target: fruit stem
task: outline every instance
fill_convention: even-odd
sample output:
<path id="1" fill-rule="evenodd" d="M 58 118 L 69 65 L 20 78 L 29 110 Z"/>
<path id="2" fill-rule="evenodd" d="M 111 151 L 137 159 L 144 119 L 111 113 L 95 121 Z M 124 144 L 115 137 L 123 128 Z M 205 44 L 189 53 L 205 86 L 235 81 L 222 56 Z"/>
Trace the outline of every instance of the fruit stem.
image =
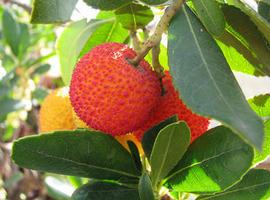
<path id="1" fill-rule="evenodd" d="M 137 53 L 140 52 L 141 48 L 141 43 L 137 35 L 137 31 L 130 31 L 130 36 L 132 40 L 132 42 L 134 49 Z"/>
<path id="2" fill-rule="evenodd" d="M 144 58 L 151 49 L 159 43 L 160 43 L 163 34 L 167 29 L 168 25 L 172 18 L 185 1 L 186 0 L 174 0 L 172 4 L 167 8 L 166 8 L 165 12 L 158 23 L 156 28 L 154 32 L 146 41 L 143 46 L 141 50 L 138 54 L 134 59 L 130 60 L 130 63 L 134 65 L 135 66 L 139 65 L 140 61 Z"/>
<path id="3" fill-rule="evenodd" d="M 161 65 L 159 60 L 160 48 L 160 42 L 152 48 L 152 64 L 155 71 L 159 79 L 161 88 L 162 90 L 161 89 L 161 94 L 162 96 L 165 95 L 166 92 L 162 82 L 162 78 L 165 76 L 164 69 Z"/>
<path id="4" fill-rule="evenodd" d="M 159 79 L 160 78 L 164 77 L 165 73 L 164 75 L 164 69 L 161 65 L 159 60 L 160 48 L 160 42 L 152 48 L 152 64 L 155 71 L 158 75 Z"/>

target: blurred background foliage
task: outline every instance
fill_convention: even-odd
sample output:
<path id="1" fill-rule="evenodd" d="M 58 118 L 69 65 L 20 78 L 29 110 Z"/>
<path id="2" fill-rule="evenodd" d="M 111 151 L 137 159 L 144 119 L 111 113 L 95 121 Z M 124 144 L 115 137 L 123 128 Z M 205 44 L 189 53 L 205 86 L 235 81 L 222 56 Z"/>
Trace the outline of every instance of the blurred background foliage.
<path id="1" fill-rule="evenodd" d="M 74 188 L 83 184 L 83 180 L 78 178 L 53 175 L 49 174 L 40 174 L 33 171 L 20 168 L 11 162 L 10 155 L 12 141 L 16 139 L 24 136 L 38 133 L 38 111 L 43 100 L 51 89 L 61 87 L 63 83 L 60 77 L 52 76 L 56 57 L 55 48 L 56 34 L 57 28 L 53 25 L 35 25 L 29 23 L 31 8 L 27 5 L 21 3 L 10 1 L 0 1 L 0 200 L 8 199 L 12 200 L 27 199 L 68 199 L 74 190 Z"/>

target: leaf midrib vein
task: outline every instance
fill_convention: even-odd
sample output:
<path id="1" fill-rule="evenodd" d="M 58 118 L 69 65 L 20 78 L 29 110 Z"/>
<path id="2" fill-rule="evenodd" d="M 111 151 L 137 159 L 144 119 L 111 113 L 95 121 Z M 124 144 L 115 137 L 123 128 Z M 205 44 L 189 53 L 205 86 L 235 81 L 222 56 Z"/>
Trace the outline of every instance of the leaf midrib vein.
<path id="1" fill-rule="evenodd" d="M 104 170 L 106 171 L 115 173 L 120 174 L 127 176 L 136 177 L 137 179 L 137 176 L 126 172 L 116 170 L 102 167 L 92 165 L 79 162 L 65 158 L 61 157 L 54 156 L 49 154 L 47 154 L 41 151 L 32 151 L 28 149 L 24 148 L 27 152 L 27 150 L 31 152 L 32 153 L 36 153 L 44 156 L 45 157 L 56 159 L 72 163 L 83 166 L 96 169 L 100 170 Z"/>
<path id="2" fill-rule="evenodd" d="M 106 190 L 101 190 L 91 191 L 87 191 L 87 193 L 94 193 L 101 192 L 105 193 L 116 192 L 123 192 L 134 191 L 138 191 L 135 189 L 126 189 L 116 190 L 110 189 L 112 190 L 108 189 Z"/>
<path id="3" fill-rule="evenodd" d="M 207 15 L 211 21 L 213 25 L 213 26 L 217 26 L 219 24 L 215 24 L 215 20 L 212 18 L 211 14 L 208 13 L 210 13 L 208 9 L 207 8 L 207 7 L 204 3 L 205 0 L 200 0 L 203 7 L 206 11 Z M 216 3 L 215 1 L 214 3 Z"/>
<path id="4" fill-rule="evenodd" d="M 270 184 L 270 180 L 269 182 L 265 182 L 263 183 L 250 186 L 246 187 L 240 188 L 237 189 L 237 188 L 234 190 L 232 190 L 218 194 L 215 194 L 215 197 L 219 196 L 223 196 L 228 194 L 237 192 L 251 189 L 252 188 L 259 187 Z M 211 196 L 209 197 L 202 198 L 202 200 L 206 200 L 210 198 L 211 198 Z"/>
<path id="5" fill-rule="evenodd" d="M 194 163 L 183 168 L 177 171 L 171 175 L 167 178 L 168 180 L 175 175 L 178 174 L 187 169 L 195 166 L 200 165 L 212 159 L 214 159 L 223 155 L 231 152 L 236 151 L 243 149 L 243 147 L 239 148 L 233 149 L 226 151 L 225 151 L 215 155 L 203 160 L 196 163 Z"/>
<path id="6" fill-rule="evenodd" d="M 170 134 L 169 140 L 166 147 L 165 153 L 162 160 L 161 164 L 157 173 L 157 175 L 155 179 L 159 179 L 157 178 L 159 177 L 162 170 L 164 166 L 167 156 L 169 150 L 169 146 L 171 145 L 168 145 L 172 143 L 171 142 L 173 134 Z M 174 133 L 174 131 L 176 127 L 173 127 L 172 133 L 173 131 Z M 157 181 L 159 180 L 154 180 Z"/>
<path id="7" fill-rule="evenodd" d="M 204 55 L 201 49 L 198 41 L 196 37 L 196 35 L 193 29 L 191 22 L 187 13 L 185 9 L 183 9 L 184 12 L 187 19 L 188 24 L 196 45 L 200 56 L 210 78 L 213 83 L 213 84 L 222 100 L 229 109 L 233 115 L 241 121 L 242 121 L 242 119 L 238 117 L 238 116 L 227 102 L 221 91 L 216 83 L 214 78 L 213 78 L 212 74 L 209 70 L 207 61 L 204 59 Z"/>

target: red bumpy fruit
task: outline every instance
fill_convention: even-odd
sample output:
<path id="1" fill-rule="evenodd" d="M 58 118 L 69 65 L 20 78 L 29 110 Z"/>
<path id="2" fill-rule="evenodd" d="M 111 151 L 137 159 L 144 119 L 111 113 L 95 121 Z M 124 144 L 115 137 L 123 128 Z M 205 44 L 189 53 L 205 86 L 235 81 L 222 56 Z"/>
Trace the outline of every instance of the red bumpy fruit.
<path id="1" fill-rule="evenodd" d="M 150 118 L 140 129 L 135 132 L 135 135 L 140 139 L 141 139 L 145 131 L 157 124 L 170 117 L 174 115 L 177 115 L 179 119 L 185 121 L 188 125 L 191 131 L 191 141 L 193 141 L 202 134 L 208 129 L 209 121 L 208 119 L 198 115 L 194 113 L 189 109 L 185 105 L 179 97 L 179 93 L 175 89 L 172 82 L 172 78 L 168 71 L 165 72 L 166 76 L 163 79 L 163 85 L 166 93 L 161 97 L 157 107 L 152 111 Z"/>
<path id="2" fill-rule="evenodd" d="M 126 45 L 115 43 L 107 43 L 96 47 L 84 56 L 78 63 L 73 73 L 70 88 L 70 99 L 76 113 L 87 125 L 94 129 L 100 130 L 111 135 L 121 135 L 126 134 L 135 130 L 142 126 L 148 119 L 151 111 L 156 105 L 161 93 L 160 83 L 156 75 L 152 70 L 150 65 L 143 59 L 137 67 L 130 64 L 127 59 L 131 59 L 135 57 L 136 53 Z"/>

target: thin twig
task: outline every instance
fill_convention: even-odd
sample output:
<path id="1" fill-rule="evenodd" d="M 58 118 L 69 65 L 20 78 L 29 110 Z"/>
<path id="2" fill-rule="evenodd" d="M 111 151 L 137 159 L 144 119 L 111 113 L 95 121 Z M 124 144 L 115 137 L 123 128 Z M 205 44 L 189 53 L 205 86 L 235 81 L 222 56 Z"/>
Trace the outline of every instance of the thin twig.
<path id="1" fill-rule="evenodd" d="M 148 38 L 148 39 L 143 46 L 142 49 L 134 59 L 130 60 L 130 63 L 136 66 L 139 64 L 142 59 L 146 56 L 149 51 L 161 41 L 162 35 L 167 29 L 168 25 L 172 18 L 185 1 L 186 0 L 174 0 L 174 2 L 166 9 L 164 14 L 161 18 L 152 36 Z"/>

